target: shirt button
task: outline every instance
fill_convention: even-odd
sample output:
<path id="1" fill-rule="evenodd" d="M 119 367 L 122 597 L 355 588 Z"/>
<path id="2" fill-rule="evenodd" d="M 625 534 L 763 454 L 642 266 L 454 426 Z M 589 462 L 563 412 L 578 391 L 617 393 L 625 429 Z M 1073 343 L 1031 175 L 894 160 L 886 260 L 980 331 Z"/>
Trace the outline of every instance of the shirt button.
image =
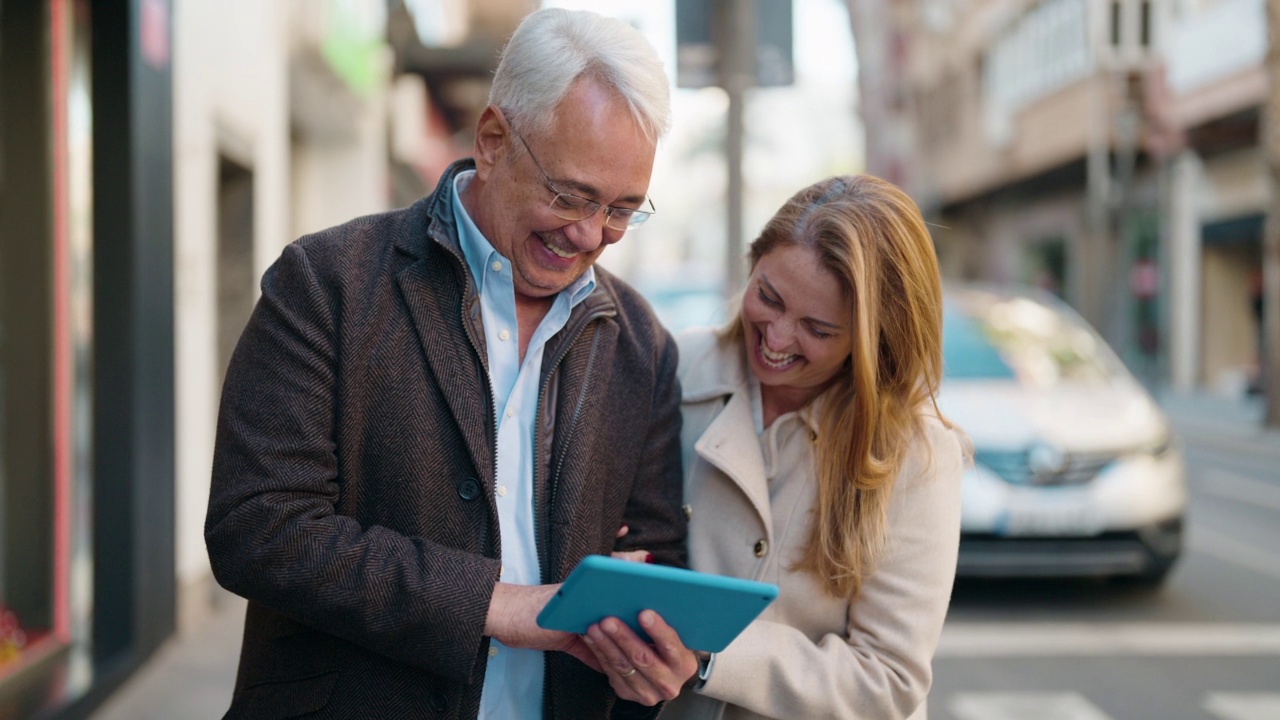
<path id="1" fill-rule="evenodd" d="M 505 412 L 505 416 L 508 418 L 512 418 L 515 414 L 513 409 L 512 408 L 508 408 Z"/>
<path id="2" fill-rule="evenodd" d="M 509 331 L 504 329 L 499 332 L 498 336 L 501 341 L 506 341 L 509 339 L 510 335 Z"/>
<path id="3" fill-rule="evenodd" d="M 497 490 L 497 495 L 501 497 L 505 496 L 507 493 L 507 488 L 504 486 L 499 486 Z"/>
<path id="4" fill-rule="evenodd" d="M 687 520 L 691 520 L 693 512 L 692 504 L 682 504 L 682 510 Z"/>
<path id="5" fill-rule="evenodd" d="M 494 261 L 491 266 L 494 272 L 500 272 L 503 268 L 502 262 Z"/>
<path id="6" fill-rule="evenodd" d="M 768 542 L 764 539 L 759 539 L 754 546 L 754 553 L 756 557 L 761 558 L 765 556 L 768 550 Z"/>
<path id="7" fill-rule="evenodd" d="M 497 647 L 491 646 L 488 651 L 489 657 L 495 657 L 499 654 L 499 650 Z"/>

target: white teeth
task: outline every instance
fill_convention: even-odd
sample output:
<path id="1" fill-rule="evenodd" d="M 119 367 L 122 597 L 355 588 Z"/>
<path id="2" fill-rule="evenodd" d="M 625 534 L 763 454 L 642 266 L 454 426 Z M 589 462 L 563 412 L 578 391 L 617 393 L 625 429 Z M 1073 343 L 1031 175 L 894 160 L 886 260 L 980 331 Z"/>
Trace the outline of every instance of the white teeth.
<path id="1" fill-rule="evenodd" d="M 578 253 L 575 251 L 571 251 L 565 250 L 549 242 L 547 238 L 540 238 L 542 241 L 544 246 L 557 256 L 566 259 L 573 259 Z"/>
<path id="2" fill-rule="evenodd" d="M 759 343 L 760 352 L 766 366 L 776 369 L 783 368 L 799 356 L 794 354 L 773 352 L 767 347 L 762 337 Z"/>

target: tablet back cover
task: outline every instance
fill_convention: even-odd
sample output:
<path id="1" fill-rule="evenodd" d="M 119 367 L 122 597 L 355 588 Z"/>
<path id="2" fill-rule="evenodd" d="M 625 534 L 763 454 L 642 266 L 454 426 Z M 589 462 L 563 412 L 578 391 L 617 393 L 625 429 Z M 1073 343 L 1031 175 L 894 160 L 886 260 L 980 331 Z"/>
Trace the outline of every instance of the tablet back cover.
<path id="1" fill-rule="evenodd" d="M 585 558 L 570 574 L 559 591 L 547 604 L 536 619 L 541 627 L 583 634 L 590 625 L 612 616 L 624 621 L 643 639 L 650 640 L 638 623 L 638 613 L 651 608 L 679 633 L 683 644 L 690 649 L 712 652 L 723 650 L 777 595 L 777 587 L 766 583 L 663 566 L 631 562 L 593 554 Z"/>

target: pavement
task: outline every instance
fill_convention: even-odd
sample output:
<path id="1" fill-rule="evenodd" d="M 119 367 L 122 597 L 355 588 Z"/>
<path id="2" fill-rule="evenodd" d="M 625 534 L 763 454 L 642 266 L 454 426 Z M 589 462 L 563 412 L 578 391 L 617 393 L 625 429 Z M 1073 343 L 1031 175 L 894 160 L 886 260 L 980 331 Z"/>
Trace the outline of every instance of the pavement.
<path id="1" fill-rule="evenodd" d="M 246 601 L 224 591 L 217 597 L 213 612 L 202 621 L 170 638 L 93 716 L 89 720 L 202 720 L 220 718 L 229 706 L 235 675 Z M 1263 401 L 1257 395 L 1237 400 L 1204 393 L 1160 392 L 1156 397 L 1185 444 L 1276 459 L 1280 468 L 1280 429 L 1262 427 Z"/>

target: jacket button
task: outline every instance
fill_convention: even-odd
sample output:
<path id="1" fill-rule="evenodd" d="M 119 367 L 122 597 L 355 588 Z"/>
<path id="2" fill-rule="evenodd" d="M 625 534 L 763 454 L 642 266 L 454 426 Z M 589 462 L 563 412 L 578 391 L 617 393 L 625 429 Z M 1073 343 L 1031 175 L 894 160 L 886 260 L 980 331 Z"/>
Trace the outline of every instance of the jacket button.
<path id="1" fill-rule="evenodd" d="M 479 497 L 481 493 L 481 488 L 480 484 L 476 479 L 468 477 L 457 484 L 457 493 L 463 500 L 472 501 Z"/>
<path id="2" fill-rule="evenodd" d="M 764 539 L 759 539 L 754 546 L 754 553 L 756 557 L 761 558 L 767 554 L 768 548 L 768 542 Z"/>
<path id="3" fill-rule="evenodd" d="M 435 691 L 429 694 L 428 699 L 428 704 L 431 710 L 438 713 L 443 712 L 447 709 L 447 699 L 443 692 Z"/>

